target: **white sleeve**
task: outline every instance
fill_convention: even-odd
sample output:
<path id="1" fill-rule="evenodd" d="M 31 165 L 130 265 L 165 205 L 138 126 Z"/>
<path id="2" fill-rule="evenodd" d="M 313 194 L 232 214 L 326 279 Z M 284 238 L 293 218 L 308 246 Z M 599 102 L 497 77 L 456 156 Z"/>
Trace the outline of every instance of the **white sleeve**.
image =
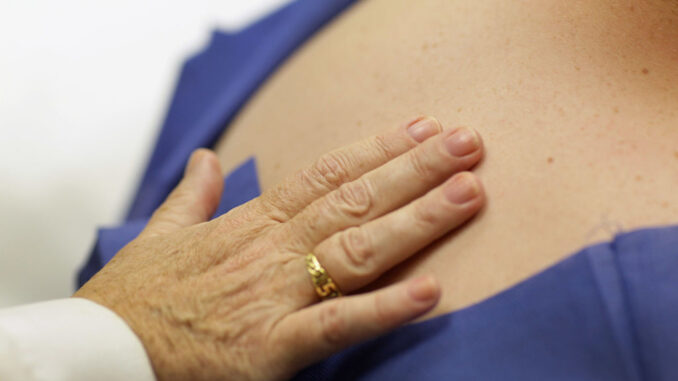
<path id="1" fill-rule="evenodd" d="M 128 325 L 118 315 L 104 307 L 86 299 L 76 298 L 69 298 L 9 308 L 0 310 L 0 380 L 6 381 L 23 380 L 37 381 L 50 380 L 67 380 L 71 381 L 90 380 L 114 381 L 123 380 L 155 381 L 155 377 L 149 360 L 141 342 Z"/>

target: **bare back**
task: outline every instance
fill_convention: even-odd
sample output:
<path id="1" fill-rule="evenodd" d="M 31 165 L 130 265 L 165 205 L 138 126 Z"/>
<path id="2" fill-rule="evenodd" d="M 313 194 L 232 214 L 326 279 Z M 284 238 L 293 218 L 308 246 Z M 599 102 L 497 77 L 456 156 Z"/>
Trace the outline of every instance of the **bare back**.
<path id="1" fill-rule="evenodd" d="M 678 58 L 678 31 L 678 19 L 673 9 L 656 9 L 671 2 L 649 0 L 635 8 L 603 2 L 549 0 L 544 2 L 450 0 L 373 0 L 360 2 L 307 43 L 260 89 L 223 136 L 216 150 L 226 171 L 251 155 L 256 155 L 264 190 L 326 151 L 354 141 L 420 114 L 434 115 L 447 127 L 466 125 L 477 129 L 483 138 L 488 155 L 477 171 L 485 186 L 489 202 L 484 211 L 467 226 L 437 242 L 417 258 L 394 269 L 384 279 L 384 283 L 415 273 L 434 273 L 443 285 L 443 299 L 429 317 L 455 310 L 488 297 L 528 277 L 587 244 L 610 238 L 616 231 L 678 222 Z"/>

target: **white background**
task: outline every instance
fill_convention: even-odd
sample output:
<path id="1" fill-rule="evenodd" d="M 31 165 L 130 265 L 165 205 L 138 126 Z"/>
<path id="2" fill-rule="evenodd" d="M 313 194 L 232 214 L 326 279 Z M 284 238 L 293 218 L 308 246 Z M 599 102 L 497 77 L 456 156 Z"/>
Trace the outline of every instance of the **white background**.
<path id="1" fill-rule="evenodd" d="M 106 1 L 71 0 L 3 0 L 0 4 L 0 307 L 70 295 L 73 290 L 76 270 L 84 261 L 94 241 L 96 226 L 116 224 L 122 216 L 150 152 L 152 142 L 166 109 L 182 60 L 205 44 L 212 28 L 235 30 L 290 0 L 128 0 Z"/>

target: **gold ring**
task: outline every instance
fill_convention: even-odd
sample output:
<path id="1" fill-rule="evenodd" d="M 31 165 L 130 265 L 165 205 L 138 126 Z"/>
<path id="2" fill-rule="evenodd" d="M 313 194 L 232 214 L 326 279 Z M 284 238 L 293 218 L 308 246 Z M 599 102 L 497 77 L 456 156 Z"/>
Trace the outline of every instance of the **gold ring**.
<path id="1" fill-rule="evenodd" d="M 342 296 L 342 293 L 327 272 L 321 265 L 313 253 L 307 253 L 306 259 L 307 269 L 311 276 L 316 292 L 321 299 L 322 300 L 334 298 Z"/>

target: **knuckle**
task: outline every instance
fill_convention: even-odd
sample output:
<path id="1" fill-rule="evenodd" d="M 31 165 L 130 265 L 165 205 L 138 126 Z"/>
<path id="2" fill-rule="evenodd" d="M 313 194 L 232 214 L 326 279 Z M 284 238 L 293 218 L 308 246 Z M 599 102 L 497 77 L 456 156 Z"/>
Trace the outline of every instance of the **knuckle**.
<path id="1" fill-rule="evenodd" d="M 320 183 L 330 189 L 336 188 L 350 179 L 348 168 L 349 168 L 349 161 L 345 156 L 338 152 L 330 152 L 320 157 L 310 168 L 308 173 L 306 173 L 307 177 Z"/>
<path id="2" fill-rule="evenodd" d="M 359 227 L 353 227 L 342 232 L 339 239 L 341 247 L 345 255 L 346 263 L 348 270 L 352 272 L 354 276 L 358 277 L 365 276 L 371 273 L 374 268 L 375 256 L 374 248 L 365 230 Z"/>
<path id="3" fill-rule="evenodd" d="M 414 207 L 413 211 L 414 217 L 413 221 L 419 226 L 424 229 L 429 229 L 437 227 L 442 223 L 438 210 L 438 209 L 426 202 L 418 202 Z"/>
<path id="4" fill-rule="evenodd" d="M 346 321 L 342 313 L 341 302 L 336 302 L 334 303 L 330 303 L 322 309 L 319 314 L 319 321 L 321 329 L 321 338 L 331 346 L 336 347 L 342 345 L 345 340 L 348 326 Z"/>
<path id="5" fill-rule="evenodd" d="M 293 195 L 286 196 L 286 192 L 281 189 L 276 189 L 268 192 L 260 197 L 253 200 L 251 202 L 256 215 L 268 218 L 271 221 L 278 223 L 283 223 L 294 217 L 294 212 L 286 200 L 292 199 Z"/>
<path id="6" fill-rule="evenodd" d="M 364 217 L 370 210 L 373 203 L 373 198 L 371 188 L 365 180 L 360 179 L 355 181 L 341 185 L 333 194 L 331 200 L 337 208 L 346 214 L 356 217 Z"/>
<path id="7" fill-rule="evenodd" d="M 375 151 L 382 157 L 388 160 L 390 160 L 397 156 L 397 155 L 394 151 L 385 137 L 381 135 L 377 135 L 372 139 L 371 144 L 371 150 Z"/>
<path id="8" fill-rule="evenodd" d="M 256 203 L 260 210 L 261 214 L 266 214 L 270 213 L 275 214 L 281 214 L 280 218 L 273 218 L 282 222 L 292 217 L 292 213 L 287 206 L 287 201 L 293 196 L 286 187 L 282 185 L 278 185 L 278 186 L 265 192 L 259 197 L 253 200 Z"/>
<path id="9" fill-rule="evenodd" d="M 209 222 L 209 224 L 214 226 L 214 230 L 220 234 L 231 231 L 236 225 L 234 223 L 234 219 L 230 218 L 229 214 L 227 212 L 226 214 L 218 217 Z M 231 212 L 233 211 L 229 211 L 229 213 Z"/>
<path id="10" fill-rule="evenodd" d="M 416 149 L 418 150 L 413 150 L 409 156 L 409 162 L 415 174 L 420 178 L 426 181 L 436 178 L 439 171 L 436 164 L 440 164 L 429 157 L 425 151 L 421 149 Z"/>

